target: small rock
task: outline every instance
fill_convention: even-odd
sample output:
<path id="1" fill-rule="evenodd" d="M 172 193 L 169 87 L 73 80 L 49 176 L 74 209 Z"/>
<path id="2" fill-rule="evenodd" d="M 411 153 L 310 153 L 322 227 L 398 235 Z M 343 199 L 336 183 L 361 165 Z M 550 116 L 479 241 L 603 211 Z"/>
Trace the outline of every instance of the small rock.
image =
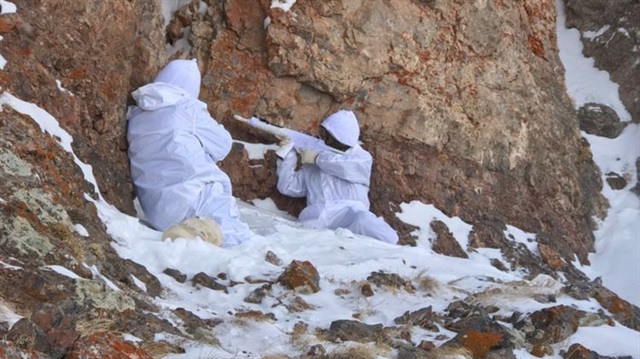
<path id="1" fill-rule="evenodd" d="M 578 343 L 574 343 L 576 344 L 571 345 L 567 351 L 561 351 L 560 354 L 565 359 L 633 359 L 632 356 L 617 357 L 603 356 L 594 351 L 586 348 Z"/>
<path id="2" fill-rule="evenodd" d="M 187 276 L 179 271 L 174 269 L 173 269 L 168 268 L 163 271 L 163 273 L 168 275 L 176 280 L 177 282 L 181 283 L 185 283 Z"/>
<path id="3" fill-rule="evenodd" d="M 201 272 L 193 276 L 191 280 L 194 286 L 199 285 L 218 291 L 226 291 L 227 287 L 219 283 L 213 278 L 202 272 Z"/>
<path id="4" fill-rule="evenodd" d="M 627 185 L 628 183 L 626 179 L 618 174 L 614 172 L 610 172 L 606 174 L 606 180 L 610 187 L 614 190 L 620 190 L 624 189 Z"/>
<path id="5" fill-rule="evenodd" d="M 265 256 L 265 261 L 267 261 L 267 262 L 277 266 L 281 266 L 282 265 L 282 261 L 274 252 L 270 251 L 268 251 Z"/>
<path id="6" fill-rule="evenodd" d="M 302 298 L 298 296 L 296 296 L 290 304 L 286 306 L 289 311 L 292 312 L 302 312 L 310 309 L 314 307 L 309 304 Z"/>
<path id="7" fill-rule="evenodd" d="M 427 351 L 431 351 L 432 350 L 436 347 L 434 343 L 430 341 L 423 340 L 418 344 L 417 348 Z"/>
<path id="8" fill-rule="evenodd" d="M 387 338 L 382 324 L 370 325 L 358 321 L 346 320 L 338 320 L 331 323 L 328 333 L 334 342 L 338 340 L 343 341 L 353 341 L 362 343 L 371 342 L 379 342 L 381 338 Z"/>
<path id="9" fill-rule="evenodd" d="M 553 270 L 557 270 L 562 268 L 566 266 L 566 263 L 558 253 L 557 251 L 550 246 L 542 243 L 538 243 L 538 249 L 541 257 L 546 264 Z"/>
<path id="10" fill-rule="evenodd" d="M 413 312 L 406 312 L 401 316 L 394 319 L 395 324 L 416 325 L 424 329 L 436 332 L 439 332 L 439 327 L 435 323 L 439 321 L 438 315 L 432 311 L 432 307 L 431 306 L 423 308 Z"/>
<path id="11" fill-rule="evenodd" d="M 523 330 L 525 326 L 533 325 L 534 330 L 529 329 L 525 330 L 527 339 L 532 343 L 539 343 L 550 344 L 557 343 L 564 340 L 577 331 L 580 319 L 586 314 L 584 311 L 578 310 L 569 306 L 561 305 L 536 311 L 527 318 L 519 322 L 514 324 L 514 328 Z"/>
<path id="12" fill-rule="evenodd" d="M 399 289 L 403 288 L 411 293 L 415 289 L 411 283 L 411 282 L 404 279 L 397 274 L 393 273 L 385 273 L 381 271 L 376 272 L 372 272 L 370 276 L 366 280 L 374 284 L 378 287 L 387 287 Z"/>
<path id="13" fill-rule="evenodd" d="M 312 357 L 320 357 L 324 358 L 326 355 L 326 349 L 321 344 L 318 344 L 311 346 L 308 350 L 306 355 Z"/>
<path id="14" fill-rule="evenodd" d="M 368 283 L 366 283 L 362 285 L 361 290 L 361 294 L 366 297 L 370 297 L 374 295 L 374 292 L 370 284 Z"/>
<path id="15" fill-rule="evenodd" d="M 580 129 L 590 134 L 610 138 L 617 138 L 627 125 L 627 123 L 621 122 L 618 116 L 614 110 L 608 106 L 595 103 L 587 103 L 578 110 L 578 117 Z"/>
<path id="16" fill-rule="evenodd" d="M 444 222 L 437 220 L 435 220 L 430 223 L 431 228 L 437 236 L 432 245 L 432 249 L 437 253 L 449 256 L 463 258 L 468 258 L 468 255 L 460 245 Z"/>
<path id="17" fill-rule="evenodd" d="M 260 304 L 262 301 L 271 290 L 273 285 L 269 284 L 265 284 L 262 286 L 252 291 L 248 296 L 244 298 L 244 301 L 249 303 Z"/>
<path id="18" fill-rule="evenodd" d="M 302 294 L 309 294 L 318 292 L 320 290 L 319 281 L 319 274 L 313 265 L 308 261 L 301 261 L 293 260 L 278 279 L 278 282 L 290 289 Z"/>

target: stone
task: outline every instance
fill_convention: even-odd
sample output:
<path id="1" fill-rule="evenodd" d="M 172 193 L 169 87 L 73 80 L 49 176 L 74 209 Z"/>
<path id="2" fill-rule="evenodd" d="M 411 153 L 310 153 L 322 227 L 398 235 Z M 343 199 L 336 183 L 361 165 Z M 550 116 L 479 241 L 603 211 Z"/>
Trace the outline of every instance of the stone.
<path id="1" fill-rule="evenodd" d="M 188 333 L 193 335 L 198 333 L 200 329 L 201 330 L 207 330 L 204 328 L 212 328 L 224 322 L 220 319 L 203 319 L 197 316 L 190 311 L 183 308 L 176 308 L 174 312 L 182 321 L 185 328 Z"/>
<path id="2" fill-rule="evenodd" d="M 460 245 L 443 221 L 435 220 L 430 223 L 430 226 L 436 235 L 436 239 L 432 242 L 432 249 L 437 253 L 460 258 L 468 258 L 468 255 L 464 249 Z"/>
<path id="3" fill-rule="evenodd" d="M 169 268 L 166 268 L 163 272 L 163 273 L 168 275 L 173 278 L 178 282 L 180 283 L 184 283 L 186 281 L 187 277 L 186 275 L 182 273 L 178 270 Z"/>
<path id="4" fill-rule="evenodd" d="M 440 323 L 441 321 L 438 315 L 434 313 L 431 306 L 423 308 L 416 311 L 412 312 L 407 311 L 401 316 L 394 319 L 394 323 L 415 326 L 434 332 L 439 332 L 439 329 L 437 323 Z"/>
<path id="5" fill-rule="evenodd" d="M 577 331 L 580 320 L 585 314 L 585 312 L 565 305 L 561 305 L 547 308 L 534 312 L 528 317 L 514 324 L 515 329 L 523 329 L 529 322 L 532 327 L 526 334 L 527 340 L 534 344 L 551 344 L 561 342 Z"/>
<path id="6" fill-rule="evenodd" d="M 562 268 L 566 266 L 566 262 L 562 258 L 553 248 L 548 245 L 542 243 L 538 243 L 538 249 L 541 257 L 544 262 L 553 270 L 557 270 Z"/>
<path id="7" fill-rule="evenodd" d="M 99 332 L 81 338 L 74 343 L 73 347 L 65 356 L 65 358 L 72 359 L 116 359 L 126 357 L 126 358 L 149 359 L 154 358 L 145 351 L 134 344 L 123 339 L 121 334 L 106 332 Z"/>
<path id="8" fill-rule="evenodd" d="M 303 261 L 293 260 L 285 270 L 278 278 L 278 282 L 284 286 L 297 292 L 303 294 L 309 294 L 318 292 L 320 290 L 319 281 L 319 274 L 310 261 Z"/>
<path id="9" fill-rule="evenodd" d="M 382 324 L 370 325 L 358 321 L 348 320 L 338 320 L 332 322 L 327 333 L 334 342 L 337 340 L 344 341 L 353 341 L 362 343 L 373 342 L 379 342 L 386 337 Z"/>
<path id="10" fill-rule="evenodd" d="M 227 291 L 227 287 L 225 285 L 218 283 L 215 279 L 204 273 L 200 272 L 193 276 L 191 280 L 194 286 L 199 285 L 213 290 L 220 291 Z"/>
<path id="11" fill-rule="evenodd" d="M 250 303 L 258 304 L 262 303 L 262 300 L 268 295 L 271 290 L 271 284 L 265 284 L 259 288 L 254 289 L 251 293 L 244 298 L 244 301 Z"/>
<path id="12" fill-rule="evenodd" d="M 282 265 L 282 261 L 276 254 L 271 251 L 267 251 L 267 253 L 265 256 L 265 261 L 266 261 L 274 265 L 278 266 Z"/>
<path id="13" fill-rule="evenodd" d="M 486 316 L 475 316 L 459 320 L 455 326 L 458 333 L 455 337 L 443 344 L 443 346 L 452 347 L 461 347 L 465 348 L 472 353 L 474 358 L 486 358 L 490 352 L 502 349 L 512 349 L 511 336 L 504 327 Z"/>
<path id="14" fill-rule="evenodd" d="M 613 190 L 620 190 L 624 189 L 627 185 L 627 180 L 622 176 L 614 172 L 610 172 L 606 174 L 606 181 Z"/>
<path id="15" fill-rule="evenodd" d="M 406 280 L 397 274 L 393 273 L 386 273 L 382 271 L 372 272 L 371 275 L 367 277 L 367 281 L 379 287 L 385 287 L 397 289 L 403 289 L 409 291 L 413 291 L 414 289 L 411 281 Z"/>
<path id="16" fill-rule="evenodd" d="M 620 119 L 614 110 L 608 106 L 595 103 L 588 103 L 578 109 L 578 117 L 580 129 L 586 132 L 586 133 L 609 138 L 616 138 L 623 131 L 627 124 L 627 123 L 619 121 Z"/>
<path id="17" fill-rule="evenodd" d="M 563 350 L 559 353 L 561 354 L 563 359 L 632 359 L 632 356 L 618 356 L 614 357 L 608 356 L 603 356 L 594 351 L 591 350 L 578 343 L 574 343 L 567 350 Z"/>
<path id="18" fill-rule="evenodd" d="M 361 294 L 366 297 L 370 297 L 374 295 L 375 294 L 369 283 L 365 283 L 361 286 L 360 290 Z"/>

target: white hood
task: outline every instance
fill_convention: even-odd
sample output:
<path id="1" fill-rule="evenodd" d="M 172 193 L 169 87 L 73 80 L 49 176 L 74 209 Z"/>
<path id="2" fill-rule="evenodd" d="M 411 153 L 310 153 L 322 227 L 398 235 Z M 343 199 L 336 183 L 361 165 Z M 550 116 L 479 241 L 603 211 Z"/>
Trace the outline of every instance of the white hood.
<path id="1" fill-rule="evenodd" d="M 351 111 L 341 110 L 333 114 L 323 121 L 321 125 L 337 140 L 342 143 L 351 147 L 355 147 L 360 143 L 358 142 L 360 133 L 359 125 L 354 113 Z"/>
<path id="2" fill-rule="evenodd" d="M 173 85 L 165 83 L 152 83 L 139 88 L 132 93 L 133 100 L 134 99 L 138 107 L 146 111 L 151 111 L 166 107 L 172 106 L 184 98 L 190 96 L 182 89 Z"/>
<path id="3" fill-rule="evenodd" d="M 132 93 L 133 98 L 141 109 L 148 111 L 156 110 L 160 108 L 167 107 L 175 104 L 187 96 L 197 99 L 199 95 L 201 77 L 196 60 L 173 60 L 166 65 L 158 74 L 155 78 L 153 83 L 141 87 Z"/>

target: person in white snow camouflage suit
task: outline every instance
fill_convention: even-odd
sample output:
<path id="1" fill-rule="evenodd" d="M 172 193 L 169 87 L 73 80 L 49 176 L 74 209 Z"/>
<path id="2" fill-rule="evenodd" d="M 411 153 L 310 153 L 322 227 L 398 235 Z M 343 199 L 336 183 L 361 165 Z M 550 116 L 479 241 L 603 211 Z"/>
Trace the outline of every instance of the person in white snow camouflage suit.
<path id="1" fill-rule="evenodd" d="M 290 151 L 277 163 L 278 189 L 280 193 L 292 197 L 307 197 L 307 206 L 299 215 L 298 221 L 313 227 L 336 229 L 345 227 L 354 233 L 371 237 L 389 243 L 397 243 L 398 235 L 384 220 L 369 211 L 370 205 L 368 195 L 372 166 L 372 156 L 359 145 L 360 129 L 356 118 L 352 111 L 341 110 L 331 115 L 321 123 L 320 134 L 327 145 L 337 150 L 324 150 L 318 151 L 307 149 L 300 150 L 300 161 L 302 166 L 296 171 L 298 157 L 294 151 Z"/>
<path id="2" fill-rule="evenodd" d="M 223 246 L 236 245 L 250 238 L 251 234 L 247 226 L 240 220 L 229 177 L 215 164 L 226 157 L 232 147 L 232 139 L 228 131 L 211 117 L 204 102 L 198 100 L 201 77 L 196 60 L 172 60 L 159 72 L 153 82 L 134 91 L 131 95 L 138 105 L 130 107 L 127 114 L 128 124 L 127 136 L 129 145 L 128 153 L 130 160 L 131 174 L 136 194 L 151 226 L 162 231 L 186 219 L 204 217 L 212 219 L 222 228 Z"/>

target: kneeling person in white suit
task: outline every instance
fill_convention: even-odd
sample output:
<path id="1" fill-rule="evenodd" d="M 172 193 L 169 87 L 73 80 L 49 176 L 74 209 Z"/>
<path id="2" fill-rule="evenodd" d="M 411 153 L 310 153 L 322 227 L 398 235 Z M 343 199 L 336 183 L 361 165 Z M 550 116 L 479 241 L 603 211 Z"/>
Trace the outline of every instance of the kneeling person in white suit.
<path id="1" fill-rule="evenodd" d="M 212 219 L 221 229 L 223 246 L 236 245 L 250 238 L 251 233 L 246 225 L 240 221 L 230 179 L 215 163 L 227 157 L 232 145 L 232 139 L 228 131 L 211 117 L 204 102 L 198 100 L 201 77 L 197 64 L 194 60 L 173 60 L 160 71 L 152 83 L 141 87 L 131 94 L 138 105 L 130 107 L 127 114 L 128 124 L 127 136 L 129 145 L 128 151 L 132 178 L 136 194 L 151 226 L 162 231 L 177 225 L 190 225 L 188 233 L 192 232 L 193 222 L 184 221 L 198 217 Z M 220 242 L 219 238 L 202 238 L 213 243 Z M 215 228 L 197 233 L 217 233 Z M 207 226 L 214 225 L 209 221 L 202 221 Z M 166 233 L 186 233 L 173 230 Z"/>
<path id="2" fill-rule="evenodd" d="M 372 156 L 359 145 L 360 129 L 355 115 L 350 111 L 340 110 L 329 117 L 321 123 L 320 134 L 326 144 L 337 151 L 323 150 L 318 152 L 307 149 L 300 150 L 300 159 L 302 166 L 296 172 L 297 158 L 295 152 L 291 151 L 278 161 L 277 168 L 278 181 L 277 186 L 280 193 L 292 197 L 307 197 L 307 206 L 299 215 L 299 222 L 315 227 L 332 229 L 345 228 L 357 234 L 368 236 L 389 243 L 397 243 L 398 235 L 384 220 L 369 211 L 370 204 L 368 196 L 372 166 Z"/>

